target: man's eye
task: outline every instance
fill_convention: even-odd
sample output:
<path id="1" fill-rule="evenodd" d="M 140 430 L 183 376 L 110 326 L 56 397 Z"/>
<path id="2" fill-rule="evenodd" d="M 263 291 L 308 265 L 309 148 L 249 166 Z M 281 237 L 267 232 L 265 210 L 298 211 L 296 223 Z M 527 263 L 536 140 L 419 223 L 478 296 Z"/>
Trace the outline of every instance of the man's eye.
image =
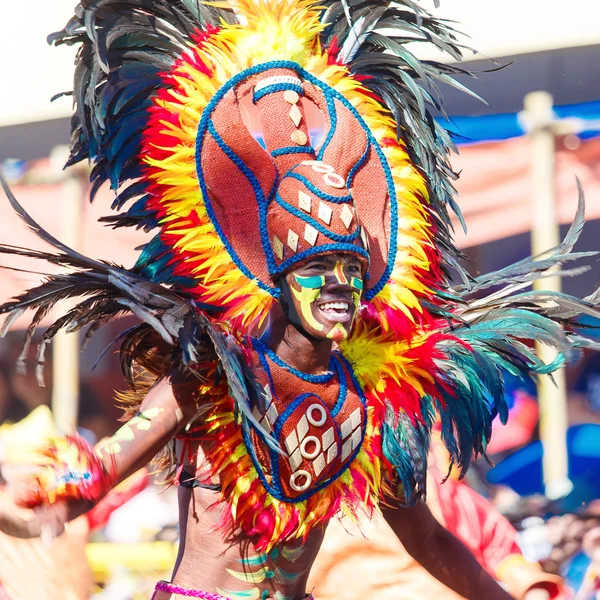
<path id="1" fill-rule="evenodd" d="M 356 265 L 350 265 L 346 268 L 348 268 L 348 271 L 354 274 L 357 273 L 359 273 L 361 269 L 360 266 Z"/>

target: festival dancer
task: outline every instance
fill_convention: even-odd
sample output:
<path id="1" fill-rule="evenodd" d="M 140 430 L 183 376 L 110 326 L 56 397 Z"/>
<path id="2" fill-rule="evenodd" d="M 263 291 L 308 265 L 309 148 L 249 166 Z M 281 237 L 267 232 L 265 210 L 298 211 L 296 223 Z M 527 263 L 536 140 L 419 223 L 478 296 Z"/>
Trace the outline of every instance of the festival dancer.
<path id="1" fill-rule="evenodd" d="M 460 268 L 447 210 L 456 210 L 447 154 L 452 141 L 427 111 L 427 102 L 437 102 L 435 80 L 450 82 L 458 67 L 416 60 L 404 44 L 423 38 L 458 57 L 461 49 L 452 30 L 411 1 L 236 0 L 203 3 L 192 0 L 83 0 L 67 27 L 52 39 L 57 43 L 78 44 L 71 164 L 87 158 L 94 162 L 92 195 L 107 180 L 116 192 L 115 208 L 130 207 L 107 222 L 158 230 L 131 270 L 86 258 L 43 231 L 6 190 L 13 206 L 30 227 L 57 250 L 47 253 L 5 246 L 0 251 L 42 258 L 69 268 L 1 308 L 10 321 L 27 308 L 37 308 L 34 325 L 60 297 L 84 297 L 43 335 L 38 357 L 57 330 L 99 326 L 129 310 L 144 322 L 120 336 L 122 366 L 131 386 L 128 421 L 98 453 L 72 437 L 46 452 L 57 460 L 31 481 L 21 503 L 41 507 L 31 520 L 3 517 L 13 533 L 27 536 L 53 529 L 95 504 L 113 484 L 152 459 L 161 450 L 169 481 L 178 482 L 182 539 L 172 581 L 158 583 L 155 600 L 181 597 L 296 600 L 307 597 L 306 580 L 329 520 L 339 514 L 373 513 L 381 503 L 390 525 L 410 553 L 436 577 L 467 599 L 509 599 L 456 538 L 437 523 L 423 502 L 429 436 L 436 413 L 454 465 L 462 476 L 474 455 L 484 454 L 495 413 L 506 416 L 500 368 L 528 377 L 560 367 L 576 347 L 592 344 L 579 334 L 565 330 L 581 312 L 597 314 L 598 294 L 584 300 L 523 290 L 531 281 L 576 256 L 571 251 L 582 223 L 583 200 L 572 229 L 560 247 L 496 273 L 472 279 Z M 526 342 L 540 338 L 560 351 L 553 365 L 544 365 Z M 453 268 L 463 281 L 449 280 Z"/>

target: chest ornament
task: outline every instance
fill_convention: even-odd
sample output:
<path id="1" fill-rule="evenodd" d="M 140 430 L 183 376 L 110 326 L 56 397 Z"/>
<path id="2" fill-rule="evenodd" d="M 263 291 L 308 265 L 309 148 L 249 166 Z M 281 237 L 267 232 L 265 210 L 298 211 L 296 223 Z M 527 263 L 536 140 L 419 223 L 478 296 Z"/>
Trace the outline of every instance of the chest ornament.
<path id="1" fill-rule="evenodd" d="M 232 534 L 239 531 L 252 538 L 257 551 L 269 551 L 277 544 L 305 538 L 314 527 L 321 526 L 340 512 L 353 513 L 360 507 L 369 515 L 377 503 L 381 488 L 380 470 L 381 440 L 379 424 L 374 418 L 375 412 L 364 396 L 349 364 L 338 352 L 332 355 L 329 373 L 310 375 L 294 371 L 253 340 L 253 367 L 263 391 L 263 409 L 254 413 L 256 423 L 247 420 L 234 410 L 233 401 L 226 395 L 217 401 L 206 419 L 209 435 L 215 440 L 206 456 L 211 476 L 220 480 L 221 500 L 225 505 L 222 526 Z M 266 433 L 277 442 L 275 451 L 264 440 Z"/>
<path id="2" fill-rule="evenodd" d="M 284 502 L 296 502 L 304 500 L 328 485 L 342 474 L 359 452 L 366 430 L 366 402 L 357 384 L 353 381 L 352 372 L 340 356 L 332 356 L 330 373 L 316 376 L 304 374 L 286 365 L 264 346 L 259 344 L 258 349 L 260 363 L 266 377 L 264 388 L 265 411 L 263 415 L 256 413 L 255 417 L 263 431 L 272 435 L 280 448 L 279 452 L 267 446 L 253 423 L 243 421 L 244 440 L 258 474 L 269 494 Z M 306 387 L 310 390 L 297 395 L 299 387 Z M 273 373 L 276 369 L 280 371 L 276 384 Z"/>

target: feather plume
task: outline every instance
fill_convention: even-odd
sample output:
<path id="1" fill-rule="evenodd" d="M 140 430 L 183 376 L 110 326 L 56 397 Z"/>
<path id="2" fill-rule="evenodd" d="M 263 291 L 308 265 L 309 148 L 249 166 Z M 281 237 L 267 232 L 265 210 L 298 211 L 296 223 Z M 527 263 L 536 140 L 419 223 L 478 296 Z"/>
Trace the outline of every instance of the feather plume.
<path id="1" fill-rule="evenodd" d="M 204 311 L 210 311 L 211 307 L 205 304 L 201 310 L 190 297 L 148 280 L 131 270 L 88 258 L 57 240 L 37 223 L 18 202 L 1 176 L 0 181 L 14 210 L 37 236 L 53 247 L 57 252 L 49 253 L 0 244 L 0 254 L 29 256 L 68 268 L 70 273 L 47 276 L 44 282 L 0 306 L 0 314 L 6 314 L 8 325 L 28 309 L 36 311 L 28 330 L 20 361 L 24 359 L 36 327 L 58 301 L 69 298 L 76 298 L 80 300 L 43 333 L 37 358 L 39 367 L 44 364 L 44 347 L 61 330 L 76 331 L 90 324 L 96 329 L 99 324 L 104 324 L 129 312 L 133 314 L 160 336 L 164 343 L 173 348 L 173 356 L 169 364 L 183 366 L 199 375 L 197 364 L 217 359 L 227 378 L 230 393 L 242 414 L 260 429 L 252 411 L 260 396 L 255 379 L 238 344 L 230 340 L 231 334 L 214 326 Z M 271 436 L 265 433 L 265 440 L 273 449 L 280 450 Z M 125 372 L 132 385 L 134 380 L 132 368 Z M 205 354 L 200 353 L 201 348 L 208 350 Z M 7 322 L 1 330 L 7 329 Z"/>

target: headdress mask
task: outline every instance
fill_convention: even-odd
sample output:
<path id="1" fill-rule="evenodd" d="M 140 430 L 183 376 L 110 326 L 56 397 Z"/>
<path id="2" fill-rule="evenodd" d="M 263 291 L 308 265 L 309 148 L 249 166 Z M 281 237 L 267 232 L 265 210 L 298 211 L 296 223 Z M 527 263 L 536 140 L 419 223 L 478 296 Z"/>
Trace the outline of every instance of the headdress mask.
<path id="1" fill-rule="evenodd" d="M 199 127 L 196 151 L 198 177 L 208 211 L 224 244 L 228 245 L 234 262 L 274 295 L 281 293 L 274 283 L 282 274 L 314 255 L 343 252 L 355 255 L 364 265 L 367 292 L 389 277 L 389 265 L 395 252 L 390 243 L 393 229 L 390 207 L 391 194 L 384 164 L 366 126 L 348 103 L 330 87 L 304 73 L 298 66 L 274 67 L 268 63 L 243 72 L 220 90 L 204 113 Z M 312 103 L 321 111 L 325 124 L 322 140 L 317 149 L 308 126 L 305 103 Z M 256 108 L 260 119 L 264 148 L 248 129 L 242 118 L 244 107 L 251 101 Z"/>

